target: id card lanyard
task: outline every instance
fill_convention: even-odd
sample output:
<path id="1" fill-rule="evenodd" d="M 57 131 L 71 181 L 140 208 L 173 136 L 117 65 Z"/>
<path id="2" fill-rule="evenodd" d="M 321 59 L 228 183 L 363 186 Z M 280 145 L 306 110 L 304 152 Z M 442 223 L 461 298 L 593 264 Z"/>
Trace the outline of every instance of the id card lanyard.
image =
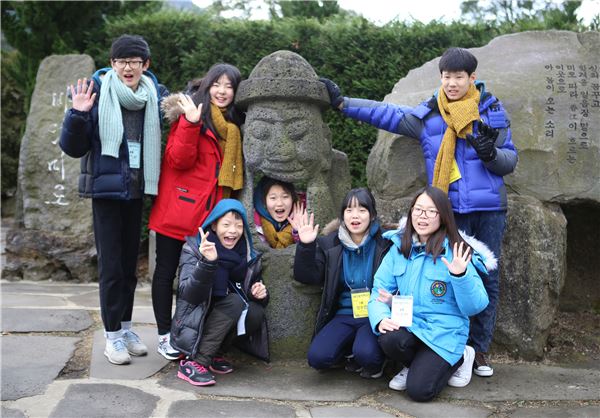
<path id="1" fill-rule="evenodd" d="M 370 296 L 370 291 L 368 287 L 353 289 L 348 282 L 344 275 L 344 280 L 346 284 L 350 290 L 351 294 L 351 299 L 353 315 L 354 319 L 364 318 L 368 317 L 368 303 Z"/>
<path id="2" fill-rule="evenodd" d="M 141 150 L 142 146 L 141 139 L 141 134 L 138 141 L 132 140 L 127 140 L 128 149 L 129 153 L 129 162 L 130 168 L 135 169 L 139 169 L 141 166 Z"/>

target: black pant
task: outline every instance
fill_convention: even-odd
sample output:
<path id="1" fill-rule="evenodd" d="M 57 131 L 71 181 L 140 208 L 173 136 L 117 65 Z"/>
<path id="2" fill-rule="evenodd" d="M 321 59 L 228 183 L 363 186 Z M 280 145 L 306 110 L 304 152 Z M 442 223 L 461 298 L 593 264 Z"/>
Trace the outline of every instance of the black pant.
<path id="1" fill-rule="evenodd" d="M 142 210 L 142 199 L 126 200 L 99 199 L 93 198 L 92 203 L 94 233 L 98 262 L 99 286 L 101 315 L 106 331 L 113 332 L 121 329 L 121 321 L 131 321 L 137 279 L 136 275 L 137 261 L 140 241 Z"/>
<path id="2" fill-rule="evenodd" d="M 411 399 L 420 402 L 429 401 L 439 394 L 446 385 L 449 379 L 464 361 L 462 357 L 453 367 L 416 336 L 404 328 L 394 331 L 388 332 L 379 336 L 379 343 L 383 351 L 388 357 L 401 363 L 410 369 L 407 379 L 407 393 Z"/>
<path id="3" fill-rule="evenodd" d="M 173 284 L 178 266 L 182 247 L 184 242 L 161 234 L 156 232 L 156 264 L 152 282 L 152 300 L 154 313 L 157 324 L 159 336 L 169 333 L 171 327 L 173 292 Z"/>
<path id="4" fill-rule="evenodd" d="M 226 352 L 233 342 L 237 335 L 237 323 L 240 316 L 245 307 L 245 305 L 240 296 L 236 293 L 231 293 L 226 296 L 221 298 L 213 298 L 209 311 L 205 320 L 201 339 L 195 359 L 199 363 L 205 366 L 210 366 L 213 356 Z M 264 310 L 263 306 L 250 300 L 245 323 L 245 335 L 251 335 L 260 328 L 264 314 Z"/>

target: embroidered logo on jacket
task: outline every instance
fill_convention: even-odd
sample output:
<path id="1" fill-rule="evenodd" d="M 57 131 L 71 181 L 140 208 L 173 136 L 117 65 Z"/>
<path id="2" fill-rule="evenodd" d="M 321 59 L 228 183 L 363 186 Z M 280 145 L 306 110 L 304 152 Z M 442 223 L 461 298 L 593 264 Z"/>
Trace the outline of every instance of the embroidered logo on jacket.
<path id="1" fill-rule="evenodd" d="M 432 284 L 430 289 L 433 296 L 437 297 L 441 297 L 445 295 L 447 290 L 447 287 L 445 282 L 439 281 L 434 281 Z"/>

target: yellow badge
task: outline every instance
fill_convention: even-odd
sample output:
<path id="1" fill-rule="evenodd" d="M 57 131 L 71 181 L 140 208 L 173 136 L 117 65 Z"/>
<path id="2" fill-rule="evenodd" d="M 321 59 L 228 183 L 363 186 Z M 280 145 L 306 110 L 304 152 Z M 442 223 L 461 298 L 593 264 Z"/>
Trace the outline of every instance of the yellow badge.
<path id="1" fill-rule="evenodd" d="M 362 289 L 353 289 L 351 292 L 352 310 L 353 308 L 353 316 L 355 319 L 368 317 L 368 304 L 370 296 L 369 288 L 364 288 Z"/>
<path id="2" fill-rule="evenodd" d="M 453 159 L 452 164 L 449 181 L 449 183 L 455 182 L 461 178 L 461 174 L 455 159 Z"/>

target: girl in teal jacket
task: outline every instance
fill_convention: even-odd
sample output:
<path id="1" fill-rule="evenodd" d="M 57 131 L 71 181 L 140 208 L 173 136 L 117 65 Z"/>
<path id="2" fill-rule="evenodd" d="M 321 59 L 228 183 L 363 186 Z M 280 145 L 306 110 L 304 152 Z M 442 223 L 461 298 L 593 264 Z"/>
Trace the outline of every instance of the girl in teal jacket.
<path id="1" fill-rule="evenodd" d="M 372 294 L 368 306 L 369 318 L 373 331 L 379 335 L 379 343 L 386 356 L 403 364 L 404 368 L 390 383 L 390 388 L 397 390 L 407 390 L 408 396 L 417 401 L 430 401 L 448 384 L 458 387 L 466 386 L 470 381 L 474 355 L 473 347 L 466 346 L 469 330 L 469 317 L 485 309 L 489 301 L 481 277 L 495 267 L 496 261 L 491 251 L 482 243 L 469 237 L 462 238 L 456 226 L 450 202 L 446 194 L 436 187 L 428 187 L 413 199 L 405 227 L 383 235 L 394 244 L 383 260 L 375 275 Z M 398 306 L 396 302 L 401 302 L 407 315 L 392 317 L 392 305 Z M 402 297 L 392 301 L 394 294 Z"/>

